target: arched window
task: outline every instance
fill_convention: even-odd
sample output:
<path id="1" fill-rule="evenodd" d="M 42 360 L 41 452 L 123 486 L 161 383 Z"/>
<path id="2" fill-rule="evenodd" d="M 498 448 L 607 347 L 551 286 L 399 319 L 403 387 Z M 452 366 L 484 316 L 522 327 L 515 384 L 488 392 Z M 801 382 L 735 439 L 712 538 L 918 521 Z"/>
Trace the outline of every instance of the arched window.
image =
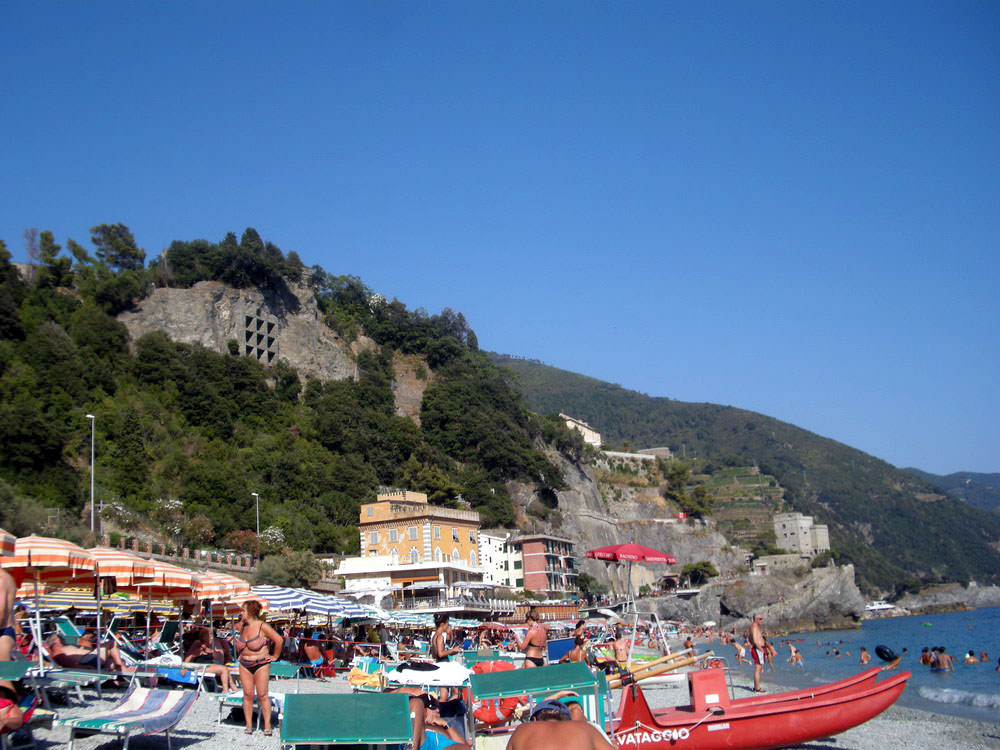
<path id="1" fill-rule="evenodd" d="M 434 557 L 435 561 L 439 562 L 443 561 L 443 556 L 442 552 L 440 548 L 436 548 L 434 553 Z"/>
<path id="2" fill-rule="evenodd" d="M 460 554 L 457 548 L 454 548 L 450 559 L 454 562 L 458 562 L 460 559 Z"/>
<path id="3" fill-rule="evenodd" d="M 470 567 L 477 567 L 477 558 L 475 550 L 471 550 L 469 556 L 469 561 Z"/>
<path id="4" fill-rule="evenodd" d="M 410 562 L 415 563 L 419 562 L 419 554 L 417 548 L 413 547 L 410 551 Z"/>

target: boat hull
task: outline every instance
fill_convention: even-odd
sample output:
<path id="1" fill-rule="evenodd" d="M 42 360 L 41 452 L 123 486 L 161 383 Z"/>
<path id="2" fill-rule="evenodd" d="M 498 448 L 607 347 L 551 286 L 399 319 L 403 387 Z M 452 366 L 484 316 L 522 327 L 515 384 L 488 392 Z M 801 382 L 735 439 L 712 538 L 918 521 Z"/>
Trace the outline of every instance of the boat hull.
<path id="1" fill-rule="evenodd" d="M 896 701 L 911 673 L 903 672 L 880 682 L 865 678 L 853 686 L 847 686 L 810 697 L 799 696 L 782 700 L 780 694 L 769 696 L 772 700 L 766 703 L 747 703 L 722 701 L 727 705 L 716 705 L 696 711 L 690 707 L 651 712 L 640 687 L 623 690 L 623 706 L 617 717 L 614 737 L 618 747 L 648 750 L 708 750 L 718 748 L 738 748 L 742 750 L 765 750 L 788 747 L 837 734 L 865 722 L 882 712 Z"/>

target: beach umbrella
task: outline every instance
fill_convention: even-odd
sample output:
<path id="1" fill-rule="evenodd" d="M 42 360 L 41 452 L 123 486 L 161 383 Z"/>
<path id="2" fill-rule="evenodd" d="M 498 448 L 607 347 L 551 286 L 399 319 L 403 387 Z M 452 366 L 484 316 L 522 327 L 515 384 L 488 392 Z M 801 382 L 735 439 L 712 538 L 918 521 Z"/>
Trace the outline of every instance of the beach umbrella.
<path id="1" fill-rule="evenodd" d="M 141 581 L 152 580 L 155 568 L 150 562 L 122 550 L 101 546 L 88 550 L 95 559 L 98 584 L 95 588 L 97 615 L 96 629 L 98 634 L 97 641 L 98 649 L 102 641 L 101 628 L 102 605 L 101 600 L 104 581 L 112 581 L 116 589 L 129 587 Z M 98 659 L 98 673 L 100 670 L 100 660 Z"/>
<path id="2" fill-rule="evenodd" d="M 269 610 L 294 610 L 299 609 L 311 598 L 301 590 L 284 587 L 265 585 L 251 587 L 251 593 L 254 597 L 267 603 Z"/>
<path id="3" fill-rule="evenodd" d="M 49 591 L 41 595 L 38 600 L 40 607 L 44 610 L 64 610 L 72 608 L 81 611 L 94 612 L 98 607 L 98 602 L 91 590 L 62 589 L 64 590 Z"/>
<path id="4" fill-rule="evenodd" d="M 10 557 L 15 554 L 16 537 L 8 532 L 0 528 L 0 556 Z"/>
<path id="5" fill-rule="evenodd" d="M 155 577 L 155 567 L 152 562 L 131 554 L 123 550 L 98 546 L 88 550 L 97 563 L 97 578 L 114 580 L 116 587 L 121 588 L 128 588 L 139 582 L 150 581 Z"/>
<path id="6" fill-rule="evenodd" d="M 250 584 L 243 580 L 227 574 L 206 571 L 200 574 L 195 593 L 199 600 L 207 599 L 209 603 L 209 622 L 210 638 L 214 638 L 214 625 L 213 610 L 215 602 L 227 602 L 235 597 L 249 595 L 251 589 Z"/>
<path id="7" fill-rule="evenodd" d="M 66 583 L 91 584 L 95 581 L 94 574 L 95 562 L 93 556 L 84 549 L 68 541 L 34 535 L 16 539 L 13 556 L 0 557 L 0 568 L 15 570 L 25 576 L 31 575 L 36 585 L 43 581 L 49 583 Z M 38 594 L 35 598 L 36 609 L 35 613 L 37 633 L 41 638 L 41 620 L 38 605 Z M 44 672 L 44 666 L 41 643 L 38 643 L 39 672 Z"/>
<path id="8" fill-rule="evenodd" d="M 193 595 L 199 578 L 196 573 L 161 561 L 151 560 L 149 562 L 153 567 L 153 574 L 151 578 L 133 583 L 129 588 L 146 594 L 147 600 L 146 639 L 146 646 L 148 649 L 150 634 L 150 615 L 152 611 L 152 598 L 177 600 L 189 598 Z"/>
<path id="9" fill-rule="evenodd" d="M 613 562 L 627 562 L 627 601 L 633 611 L 635 606 L 631 583 L 631 567 L 633 562 L 642 562 L 660 564 L 676 564 L 677 560 L 672 556 L 664 552 L 648 547 L 632 543 L 612 545 L 587 551 L 585 557 Z"/>

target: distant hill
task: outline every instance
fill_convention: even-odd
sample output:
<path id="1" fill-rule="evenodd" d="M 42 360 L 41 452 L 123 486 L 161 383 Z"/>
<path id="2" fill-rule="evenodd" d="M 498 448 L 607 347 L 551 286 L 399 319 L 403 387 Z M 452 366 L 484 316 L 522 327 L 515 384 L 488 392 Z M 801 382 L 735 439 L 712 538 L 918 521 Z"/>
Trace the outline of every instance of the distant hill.
<path id="1" fill-rule="evenodd" d="M 907 468 L 903 470 L 931 483 L 945 491 L 949 494 L 962 500 L 970 505 L 987 510 L 1000 513 L 1000 473 L 988 473 L 958 472 L 947 475 L 936 475 L 914 468 Z"/>
<path id="2" fill-rule="evenodd" d="M 890 591 L 938 580 L 1000 582 L 1000 518 L 939 491 L 936 484 L 898 469 L 866 453 L 764 415 L 732 407 L 651 397 L 622 387 L 532 361 L 503 355 L 491 355 L 495 362 L 514 372 L 530 407 L 542 413 L 563 412 L 586 421 L 601 432 L 607 444 L 636 448 L 667 445 L 680 455 L 726 459 L 732 465 L 758 465 L 761 471 L 774 476 L 786 490 L 787 505 L 830 525 L 831 542 L 843 562 L 854 562 L 862 584 Z M 947 528 L 947 533 L 930 533 L 935 528 Z"/>

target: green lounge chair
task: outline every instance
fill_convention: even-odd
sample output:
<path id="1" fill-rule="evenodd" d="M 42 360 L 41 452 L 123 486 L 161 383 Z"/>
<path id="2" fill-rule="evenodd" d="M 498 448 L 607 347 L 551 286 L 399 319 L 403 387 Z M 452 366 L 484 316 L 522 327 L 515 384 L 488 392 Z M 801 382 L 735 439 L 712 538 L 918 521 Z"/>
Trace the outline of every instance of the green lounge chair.
<path id="1" fill-rule="evenodd" d="M 52 621 L 56 628 L 57 633 L 61 636 L 66 645 L 77 646 L 82 633 L 66 616 L 55 617 Z"/>
<path id="2" fill-rule="evenodd" d="M 296 747 L 300 745 L 358 745 L 385 748 L 412 745 L 412 730 L 409 706 L 409 696 L 405 694 L 298 694 L 286 696 L 285 707 L 281 728 L 281 748 Z"/>

